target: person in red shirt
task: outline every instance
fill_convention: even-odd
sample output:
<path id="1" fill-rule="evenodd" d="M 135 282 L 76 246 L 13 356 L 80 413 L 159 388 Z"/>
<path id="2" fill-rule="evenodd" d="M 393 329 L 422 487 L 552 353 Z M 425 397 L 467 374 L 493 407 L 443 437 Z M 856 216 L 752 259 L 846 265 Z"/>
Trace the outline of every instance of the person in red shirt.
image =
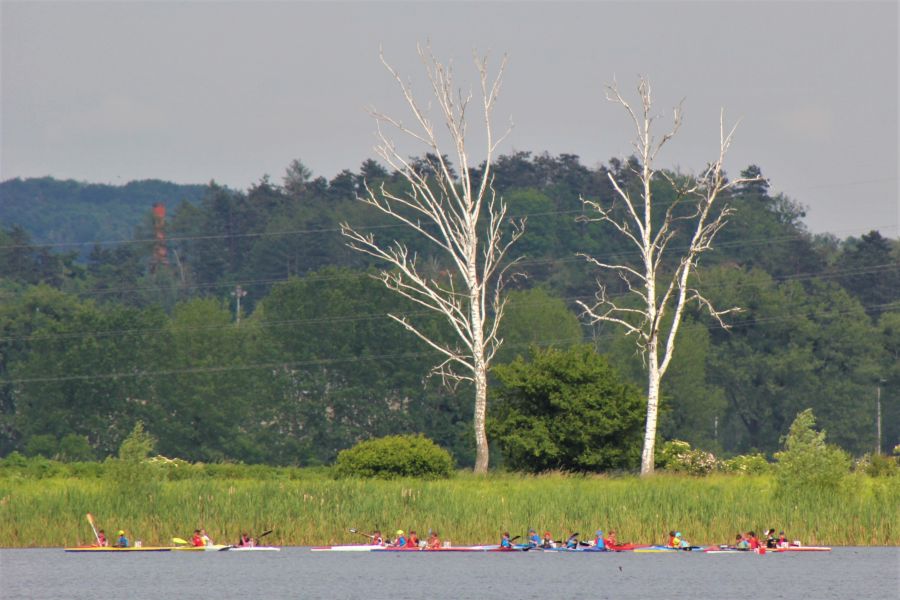
<path id="1" fill-rule="evenodd" d="M 196 547 L 200 547 L 205 545 L 200 533 L 200 530 L 195 530 L 191 541 L 192 545 Z"/>
<path id="2" fill-rule="evenodd" d="M 617 541 L 616 534 L 615 530 L 610 530 L 607 535 L 605 539 L 605 544 L 607 549 L 613 549 L 618 545 Z"/>
<path id="3" fill-rule="evenodd" d="M 748 532 L 749 542 L 749 546 L 751 550 L 755 550 L 759 548 L 759 540 L 754 531 Z"/>
<path id="4" fill-rule="evenodd" d="M 97 535 L 97 540 L 98 544 L 97 545 L 101 547 L 105 547 L 108 546 L 108 542 L 106 538 L 104 530 L 100 529 Z"/>
<path id="5" fill-rule="evenodd" d="M 441 541 L 438 536 L 438 531 L 432 531 L 427 544 L 427 549 L 431 550 L 440 549 L 441 547 Z"/>
<path id="6" fill-rule="evenodd" d="M 407 540 L 407 547 L 419 547 L 419 540 L 415 530 L 410 530 L 408 539 Z"/>

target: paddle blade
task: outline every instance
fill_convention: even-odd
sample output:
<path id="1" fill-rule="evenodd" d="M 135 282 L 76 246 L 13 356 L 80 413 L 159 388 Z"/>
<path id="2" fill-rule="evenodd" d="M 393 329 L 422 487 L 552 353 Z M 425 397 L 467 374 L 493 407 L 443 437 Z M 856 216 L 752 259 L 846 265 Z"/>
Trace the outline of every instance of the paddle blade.
<path id="1" fill-rule="evenodd" d="M 274 531 L 272 530 L 268 530 L 266 531 L 258 536 L 257 535 L 257 539 L 259 539 L 268 535 L 272 533 Z"/>
<path id="2" fill-rule="evenodd" d="M 87 519 L 92 526 L 96 525 L 95 524 L 93 516 L 92 517 L 91 513 L 87 513 Z"/>
<path id="3" fill-rule="evenodd" d="M 189 542 L 181 538 L 176 537 L 172 537 L 172 542 L 179 545 L 187 545 Z"/>

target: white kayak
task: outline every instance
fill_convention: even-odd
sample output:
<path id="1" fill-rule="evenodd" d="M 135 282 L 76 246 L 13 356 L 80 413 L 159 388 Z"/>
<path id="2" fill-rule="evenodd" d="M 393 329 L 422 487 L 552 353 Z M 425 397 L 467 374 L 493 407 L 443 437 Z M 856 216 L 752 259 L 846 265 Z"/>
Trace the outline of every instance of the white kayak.
<path id="1" fill-rule="evenodd" d="M 375 550 L 384 549 L 386 546 L 371 544 L 356 544 L 354 545 L 343 545 L 323 546 L 311 547 L 311 551 L 318 552 L 326 551 L 333 552 L 367 552 Z"/>
<path id="2" fill-rule="evenodd" d="M 202 546 L 191 546 L 189 545 L 172 547 L 172 550 L 177 551 L 197 551 L 201 552 L 206 551 L 219 551 L 229 549 L 229 545 L 215 544 L 210 545 Z"/>
<path id="3" fill-rule="evenodd" d="M 258 552 L 263 551 L 274 551 L 276 552 L 282 549 L 278 547 L 268 546 L 231 546 L 222 549 L 231 552 L 249 552 L 254 551 Z"/>

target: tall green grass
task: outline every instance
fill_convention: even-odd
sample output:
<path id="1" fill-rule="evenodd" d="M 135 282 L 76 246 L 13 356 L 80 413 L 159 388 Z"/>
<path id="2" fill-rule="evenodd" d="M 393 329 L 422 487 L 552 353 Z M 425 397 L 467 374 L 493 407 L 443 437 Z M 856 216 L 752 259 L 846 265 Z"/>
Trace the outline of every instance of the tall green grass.
<path id="1" fill-rule="evenodd" d="M 778 529 L 808 545 L 900 545 L 900 477 L 873 478 L 860 474 L 849 475 L 841 488 L 826 494 L 812 491 L 785 496 L 778 492 L 770 476 L 717 475 L 704 478 L 661 474 L 651 478 L 552 475 L 498 475 L 478 477 L 464 472 L 447 481 L 331 479 L 320 471 L 294 471 L 290 477 L 262 479 L 211 477 L 180 480 L 116 481 L 106 477 L 80 478 L 67 475 L 39 479 L 0 475 L 0 547 L 61 546 L 92 542 L 93 536 L 85 515 L 90 511 L 110 538 L 120 527 L 145 544 L 168 544 L 173 536 L 187 538 L 195 528 L 205 527 L 216 542 L 234 542 L 242 531 L 255 534 L 274 528 L 267 541 L 279 545 L 313 545 L 361 542 L 365 539 L 347 529 L 416 530 L 422 537 L 432 528 L 455 544 L 496 543 L 502 531 L 524 535 L 529 528 L 551 531 L 557 539 L 574 532 L 590 537 L 597 528 L 617 530 L 620 542 L 660 543 L 669 530 L 679 529 L 690 542 L 704 544 L 729 542 L 737 531 Z"/>

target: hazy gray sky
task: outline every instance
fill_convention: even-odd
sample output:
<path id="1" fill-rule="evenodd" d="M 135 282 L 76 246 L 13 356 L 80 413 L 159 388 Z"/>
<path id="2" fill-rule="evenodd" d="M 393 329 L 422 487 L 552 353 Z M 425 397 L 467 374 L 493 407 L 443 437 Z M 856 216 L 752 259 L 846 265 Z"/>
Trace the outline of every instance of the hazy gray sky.
<path id="1" fill-rule="evenodd" d="M 727 166 L 732 175 L 749 164 L 759 164 L 774 189 L 809 207 L 806 222 L 813 232 L 830 231 L 842 238 L 878 228 L 885 236 L 898 237 L 898 2 L 454 2 L 18 2 L 2 0 L 2 120 L 0 124 L 0 178 L 51 176 L 94 182 L 124 183 L 133 179 L 156 178 L 185 183 L 219 182 L 242 190 L 268 173 L 278 182 L 294 157 L 329 179 L 342 169 L 356 170 L 365 158 L 374 158 L 374 123 L 365 109 L 371 105 L 389 114 L 405 116 L 399 92 L 377 58 L 381 44 L 389 61 L 415 83 L 424 79 L 414 45 L 429 38 L 438 58 L 454 60 L 459 84 L 467 88 L 473 83 L 472 50 L 510 55 L 497 115 L 516 124 L 500 153 L 518 150 L 578 154 L 589 167 L 630 152 L 631 131 L 622 109 L 604 100 L 603 85 L 616 78 L 623 90 L 633 92 L 639 73 L 650 78 L 661 114 L 684 98 L 685 122 L 661 159 L 663 164 L 696 172 L 716 153 L 720 107 L 730 119 L 742 119 Z"/>

